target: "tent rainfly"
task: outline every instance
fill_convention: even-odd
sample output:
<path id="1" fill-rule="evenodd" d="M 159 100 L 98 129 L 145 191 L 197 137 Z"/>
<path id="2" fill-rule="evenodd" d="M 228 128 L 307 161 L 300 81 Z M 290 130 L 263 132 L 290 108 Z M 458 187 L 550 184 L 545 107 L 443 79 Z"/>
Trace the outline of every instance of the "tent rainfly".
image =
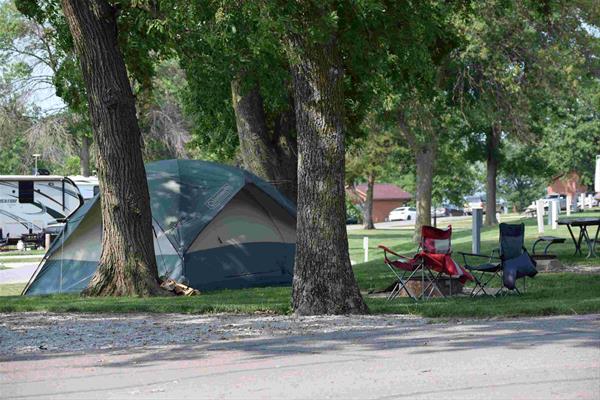
<path id="1" fill-rule="evenodd" d="M 194 160 L 165 160 L 147 164 L 146 168 L 155 236 L 154 245 L 159 274 L 202 290 L 290 284 L 292 280 L 295 249 L 296 210 L 293 204 L 269 184 L 252 174 L 241 169 L 214 163 Z M 85 204 L 70 217 L 61 235 L 57 237 L 22 294 L 40 294 L 78 292 L 85 288 L 97 268 L 101 252 L 101 219 L 100 200 L 98 195 Z"/>

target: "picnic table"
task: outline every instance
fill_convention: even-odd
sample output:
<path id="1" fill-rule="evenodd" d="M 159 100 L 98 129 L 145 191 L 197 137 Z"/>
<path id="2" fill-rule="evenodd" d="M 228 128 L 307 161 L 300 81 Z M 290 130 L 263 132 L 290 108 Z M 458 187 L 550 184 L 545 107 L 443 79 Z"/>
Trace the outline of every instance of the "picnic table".
<path id="1" fill-rule="evenodd" d="M 596 256 L 595 249 L 595 244 L 597 243 L 600 230 L 600 217 L 575 217 L 571 218 L 564 218 L 557 220 L 557 225 L 566 225 L 575 246 L 575 251 L 574 255 L 578 254 L 582 255 L 581 246 L 584 240 L 588 247 L 588 252 L 586 258 L 594 257 Z M 591 238 L 587 228 L 597 226 L 594 239 Z M 572 227 L 579 227 L 579 235 L 577 240 L 576 240 L 571 228 Z"/>

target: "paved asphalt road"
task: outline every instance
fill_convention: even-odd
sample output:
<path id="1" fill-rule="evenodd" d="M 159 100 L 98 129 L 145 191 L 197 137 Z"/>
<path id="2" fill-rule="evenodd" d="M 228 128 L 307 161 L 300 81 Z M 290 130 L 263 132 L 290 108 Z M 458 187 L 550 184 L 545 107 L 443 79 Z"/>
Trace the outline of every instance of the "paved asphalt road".
<path id="1" fill-rule="evenodd" d="M 3 265 L 9 269 L 0 269 L 0 284 L 15 283 L 27 283 L 37 268 L 40 261 L 34 261 L 31 262 L 7 263 Z"/>
<path id="2" fill-rule="evenodd" d="M 194 343 L 137 348 L 54 353 L 50 350 L 0 357 L 0 399 L 113 399 L 120 398 L 144 399 L 148 398 L 323 399 L 600 399 L 600 315 L 545 318 L 471 321 L 446 323 L 429 323 L 423 320 L 386 317 L 375 326 L 357 325 L 342 329 L 295 332 L 273 332 L 251 338 L 231 337 L 227 340 L 201 340 Z M 178 316 L 173 331 L 189 317 L 187 328 L 196 320 L 209 317 Z M 28 328 L 34 330 L 52 329 L 39 325 Z M 332 326 L 339 326 L 338 318 Z"/>

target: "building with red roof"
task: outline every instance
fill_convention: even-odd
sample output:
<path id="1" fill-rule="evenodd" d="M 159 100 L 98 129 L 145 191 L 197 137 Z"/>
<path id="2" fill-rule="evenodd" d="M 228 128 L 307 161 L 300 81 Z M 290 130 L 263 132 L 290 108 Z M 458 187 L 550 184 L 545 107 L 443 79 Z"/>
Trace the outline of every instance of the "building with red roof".
<path id="1" fill-rule="evenodd" d="M 374 185 L 373 202 L 373 222 L 384 222 L 392 210 L 396 208 L 404 205 L 412 199 L 412 195 L 396 185 L 385 183 L 377 183 Z M 353 204 L 362 204 L 366 201 L 367 189 L 367 184 L 361 184 L 347 189 L 347 194 Z"/>
<path id="2" fill-rule="evenodd" d="M 578 173 L 574 171 L 554 177 L 547 188 L 547 194 L 558 194 L 567 196 L 571 197 L 571 204 L 576 204 L 577 200 L 577 196 L 581 193 L 586 193 L 587 187 L 580 183 L 580 177 Z"/>

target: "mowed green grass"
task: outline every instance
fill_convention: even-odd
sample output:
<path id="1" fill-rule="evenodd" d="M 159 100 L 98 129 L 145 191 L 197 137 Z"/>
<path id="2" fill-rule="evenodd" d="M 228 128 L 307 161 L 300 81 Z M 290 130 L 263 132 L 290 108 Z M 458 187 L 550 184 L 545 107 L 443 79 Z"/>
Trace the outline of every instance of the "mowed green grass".
<path id="1" fill-rule="evenodd" d="M 528 291 L 521 296 L 513 295 L 495 298 L 480 296 L 474 298 L 458 297 L 417 302 L 404 298 L 387 301 L 383 298 L 375 298 L 365 295 L 366 301 L 372 313 L 405 314 L 442 318 L 459 318 L 505 317 L 595 313 L 600 312 L 600 275 L 565 273 L 546 273 L 528 281 Z M 292 312 L 290 301 L 291 291 L 290 287 L 270 287 L 238 290 L 228 290 L 209 292 L 193 297 L 139 298 L 86 298 L 75 295 L 26 296 L 10 296 L 10 289 L 3 289 L 2 293 L 8 296 L 0 298 L 0 312 L 23 312 L 30 311 L 63 312 L 123 313 L 134 312 L 165 313 L 249 313 L 288 314 Z M 391 276 L 372 264 L 363 264 L 355 268 L 356 275 L 364 294 L 375 282 L 392 283 Z M 12 287 L 12 294 L 16 294 L 22 285 L 18 288 L 14 285 L 3 285 Z"/>
<path id="2" fill-rule="evenodd" d="M 0 296 L 15 296 L 20 295 L 25 285 L 24 283 L 13 283 L 9 284 L 4 284 L 0 285 Z M 0 307 L 3 300 L 4 299 L 0 299 Z"/>
<path id="3" fill-rule="evenodd" d="M 417 302 L 403 298 L 388 302 L 384 298 L 371 296 L 367 293 L 385 288 L 393 282 L 393 276 L 383 263 L 382 252 L 375 247 L 380 243 L 406 254 L 411 254 L 417 247 L 412 243 L 412 229 L 394 229 L 396 230 L 349 231 L 349 246 L 352 259 L 356 261 L 363 259 L 363 236 L 369 235 L 370 261 L 353 266 L 356 279 L 372 313 L 410 314 L 437 318 L 538 316 L 543 315 L 594 313 L 600 312 L 600 274 L 556 273 L 540 273 L 533 279 L 528 279 L 527 292 L 521 296 L 513 295 L 496 298 L 482 296 L 474 298 L 458 297 Z M 195 297 L 133 298 L 85 298 L 77 295 L 17 296 L 24 285 L 0 285 L 0 312 L 44 311 L 51 312 L 121 312 L 184 313 L 260 313 L 287 314 L 291 312 L 291 287 L 275 287 L 207 292 Z M 552 246 L 552 252 L 557 253 L 563 263 L 596 266 L 600 269 L 600 258 L 588 259 L 573 256 L 573 245 L 570 239 L 565 244 Z M 454 222 L 453 247 L 455 251 L 471 251 L 470 220 Z M 482 235 L 482 252 L 488 252 L 497 247 L 498 227 L 484 228 Z M 527 247 L 530 248 L 537 235 L 535 220 L 527 220 Z M 555 236 L 569 236 L 565 227 L 550 233 Z"/>
<path id="4" fill-rule="evenodd" d="M 43 256 L 41 255 L 40 254 L 39 258 L 17 257 L 19 256 L 5 257 L 0 257 L 0 264 L 21 263 L 29 262 L 32 263 L 38 263 L 42 260 Z"/>
<path id="5" fill-rule="evenodd" d="M 8 256 L 29 255 L 40 255 L 41 258 L 45 253 L 45 250 L 41 250 L 35 249 L 18 251 L 16 250 L 16 246 L 9 246 L 2 249 L 5 250 L 10 250 L 10 252 L 4 251 L 0 251 L 0 257 Z"/>

